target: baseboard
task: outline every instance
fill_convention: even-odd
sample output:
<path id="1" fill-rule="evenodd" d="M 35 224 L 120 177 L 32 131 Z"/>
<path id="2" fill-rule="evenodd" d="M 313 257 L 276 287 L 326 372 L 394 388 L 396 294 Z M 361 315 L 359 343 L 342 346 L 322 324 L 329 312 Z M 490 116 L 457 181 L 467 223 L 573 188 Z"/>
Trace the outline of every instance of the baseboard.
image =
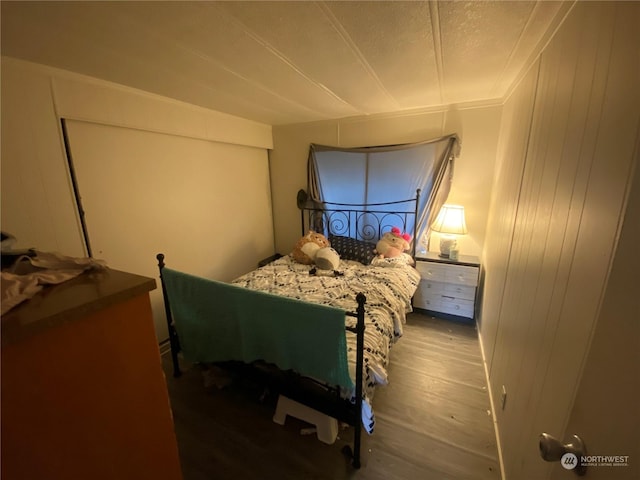
<path id="1" fill-rule="evenodd" d="M 486 384 L 489 395 L 490 405 L 496 439 L 499 462 L 502 480 L 506 480 L 503 457 L 500 438 L 499 427 L 496 414 L 495 403 L 493 398 L 488 369 L 481 333 L 479 328 L 477 328 L 478 336 L 485 375 Z"/>

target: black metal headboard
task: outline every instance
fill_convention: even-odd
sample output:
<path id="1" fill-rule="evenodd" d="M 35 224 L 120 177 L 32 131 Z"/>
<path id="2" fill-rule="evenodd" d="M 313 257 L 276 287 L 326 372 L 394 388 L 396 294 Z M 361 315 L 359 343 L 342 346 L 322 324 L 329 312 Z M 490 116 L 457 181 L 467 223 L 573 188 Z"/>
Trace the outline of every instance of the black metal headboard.
<path id="1" fill-rule="evenodd" d="M 302 235 L 306 234 L 308 230 L 313 230 L 324 235 L 328 238 L 332 235 L 352 237 L 361 240 L 375 242 L 385 233 L 396 227 L 411 235 L 411 255 L 415 257 L 416 243 L 415 238 L 417 229 L 418 211 L 421 190 L 417 189 L 415 198 L 390 202 L 370 204 L 345 204 L 329 202 L 307 202 L 300 206 Z"/>

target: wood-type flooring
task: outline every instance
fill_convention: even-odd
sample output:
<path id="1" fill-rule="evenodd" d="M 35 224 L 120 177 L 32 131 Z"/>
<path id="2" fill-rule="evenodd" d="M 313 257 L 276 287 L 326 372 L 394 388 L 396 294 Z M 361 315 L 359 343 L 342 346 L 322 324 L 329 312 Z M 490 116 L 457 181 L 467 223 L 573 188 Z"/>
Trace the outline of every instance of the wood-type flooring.
<path id="1" fill-rule="evenodd" d="M 494 430 L 477 333 L 474 326 L 438 319 L 412 312 L 408 317 L 404 335 L 390 350 L 389 385 L 377 388 L 373 402 L 376 419 L 375 431 L 371 436 L 363 432 L 362 467 L 358 470 L 353 469 L 341 451 L 343 446 L 352 443 L 353 428 L 341 428 L 334 445 L 322 444 L 314 434 L 301 435 L 301 431 L 310 425 L 288 416 L 285 427 L 272 422 L 276 400 L 250 382 L 238 380 L 223 388 L 205 387 L 201 368 L 181 362 L 185 371 L 180 378 L 172 378 L 169 354 L 162 356 L 171 403 L 184 480 L 251 479 L 328 479 L 406 480 L 427 479 L 450 480 L 500 480 L 500 471 Z"/>

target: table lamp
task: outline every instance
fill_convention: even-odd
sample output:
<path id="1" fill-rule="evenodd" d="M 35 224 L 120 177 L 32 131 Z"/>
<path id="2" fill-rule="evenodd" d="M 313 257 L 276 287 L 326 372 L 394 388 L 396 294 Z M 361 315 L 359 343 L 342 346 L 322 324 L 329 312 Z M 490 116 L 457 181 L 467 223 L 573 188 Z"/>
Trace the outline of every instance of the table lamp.
<path id="1" fill-rule="evenodd" d="M 463 235 L 468 232 L 465 221 L 464 211 L 464 207 L 459 205 L 445 204 L 442 207 L 435 221 L 431 226 L 431 230 L 441 234 L 440 247 L 440 256 L 444 258 L 449 258 L 451 247 L 455 245 L 456 241 L 458 235 Z"/>

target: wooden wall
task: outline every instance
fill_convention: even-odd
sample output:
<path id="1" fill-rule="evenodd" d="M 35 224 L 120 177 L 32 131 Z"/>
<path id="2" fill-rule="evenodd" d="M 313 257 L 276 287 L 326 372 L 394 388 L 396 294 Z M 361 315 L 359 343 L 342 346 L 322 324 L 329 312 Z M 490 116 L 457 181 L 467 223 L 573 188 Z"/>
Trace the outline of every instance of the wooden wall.
<path id="1" fill-rule="evenodd" d="M 505 104 L 497 169 L 484 252 L 486 276 L 480 332 L 497 420 L 505 472 L 508 479 L 549 478 L 553 466 L 540 460 L 537 435 L 546 431 L 564 440 L 566 427 L 571 412 L 615 255 L 635 160 L 634 152 L 640 113 L 638 47 L 639 6 L 633 2 L 578 2 L 532 69 Z M 506 391 L 506 405 L 501 406 L 503 387 Z M 637 316 L 637 312 L 625 311 L 620 314 Z"/>

